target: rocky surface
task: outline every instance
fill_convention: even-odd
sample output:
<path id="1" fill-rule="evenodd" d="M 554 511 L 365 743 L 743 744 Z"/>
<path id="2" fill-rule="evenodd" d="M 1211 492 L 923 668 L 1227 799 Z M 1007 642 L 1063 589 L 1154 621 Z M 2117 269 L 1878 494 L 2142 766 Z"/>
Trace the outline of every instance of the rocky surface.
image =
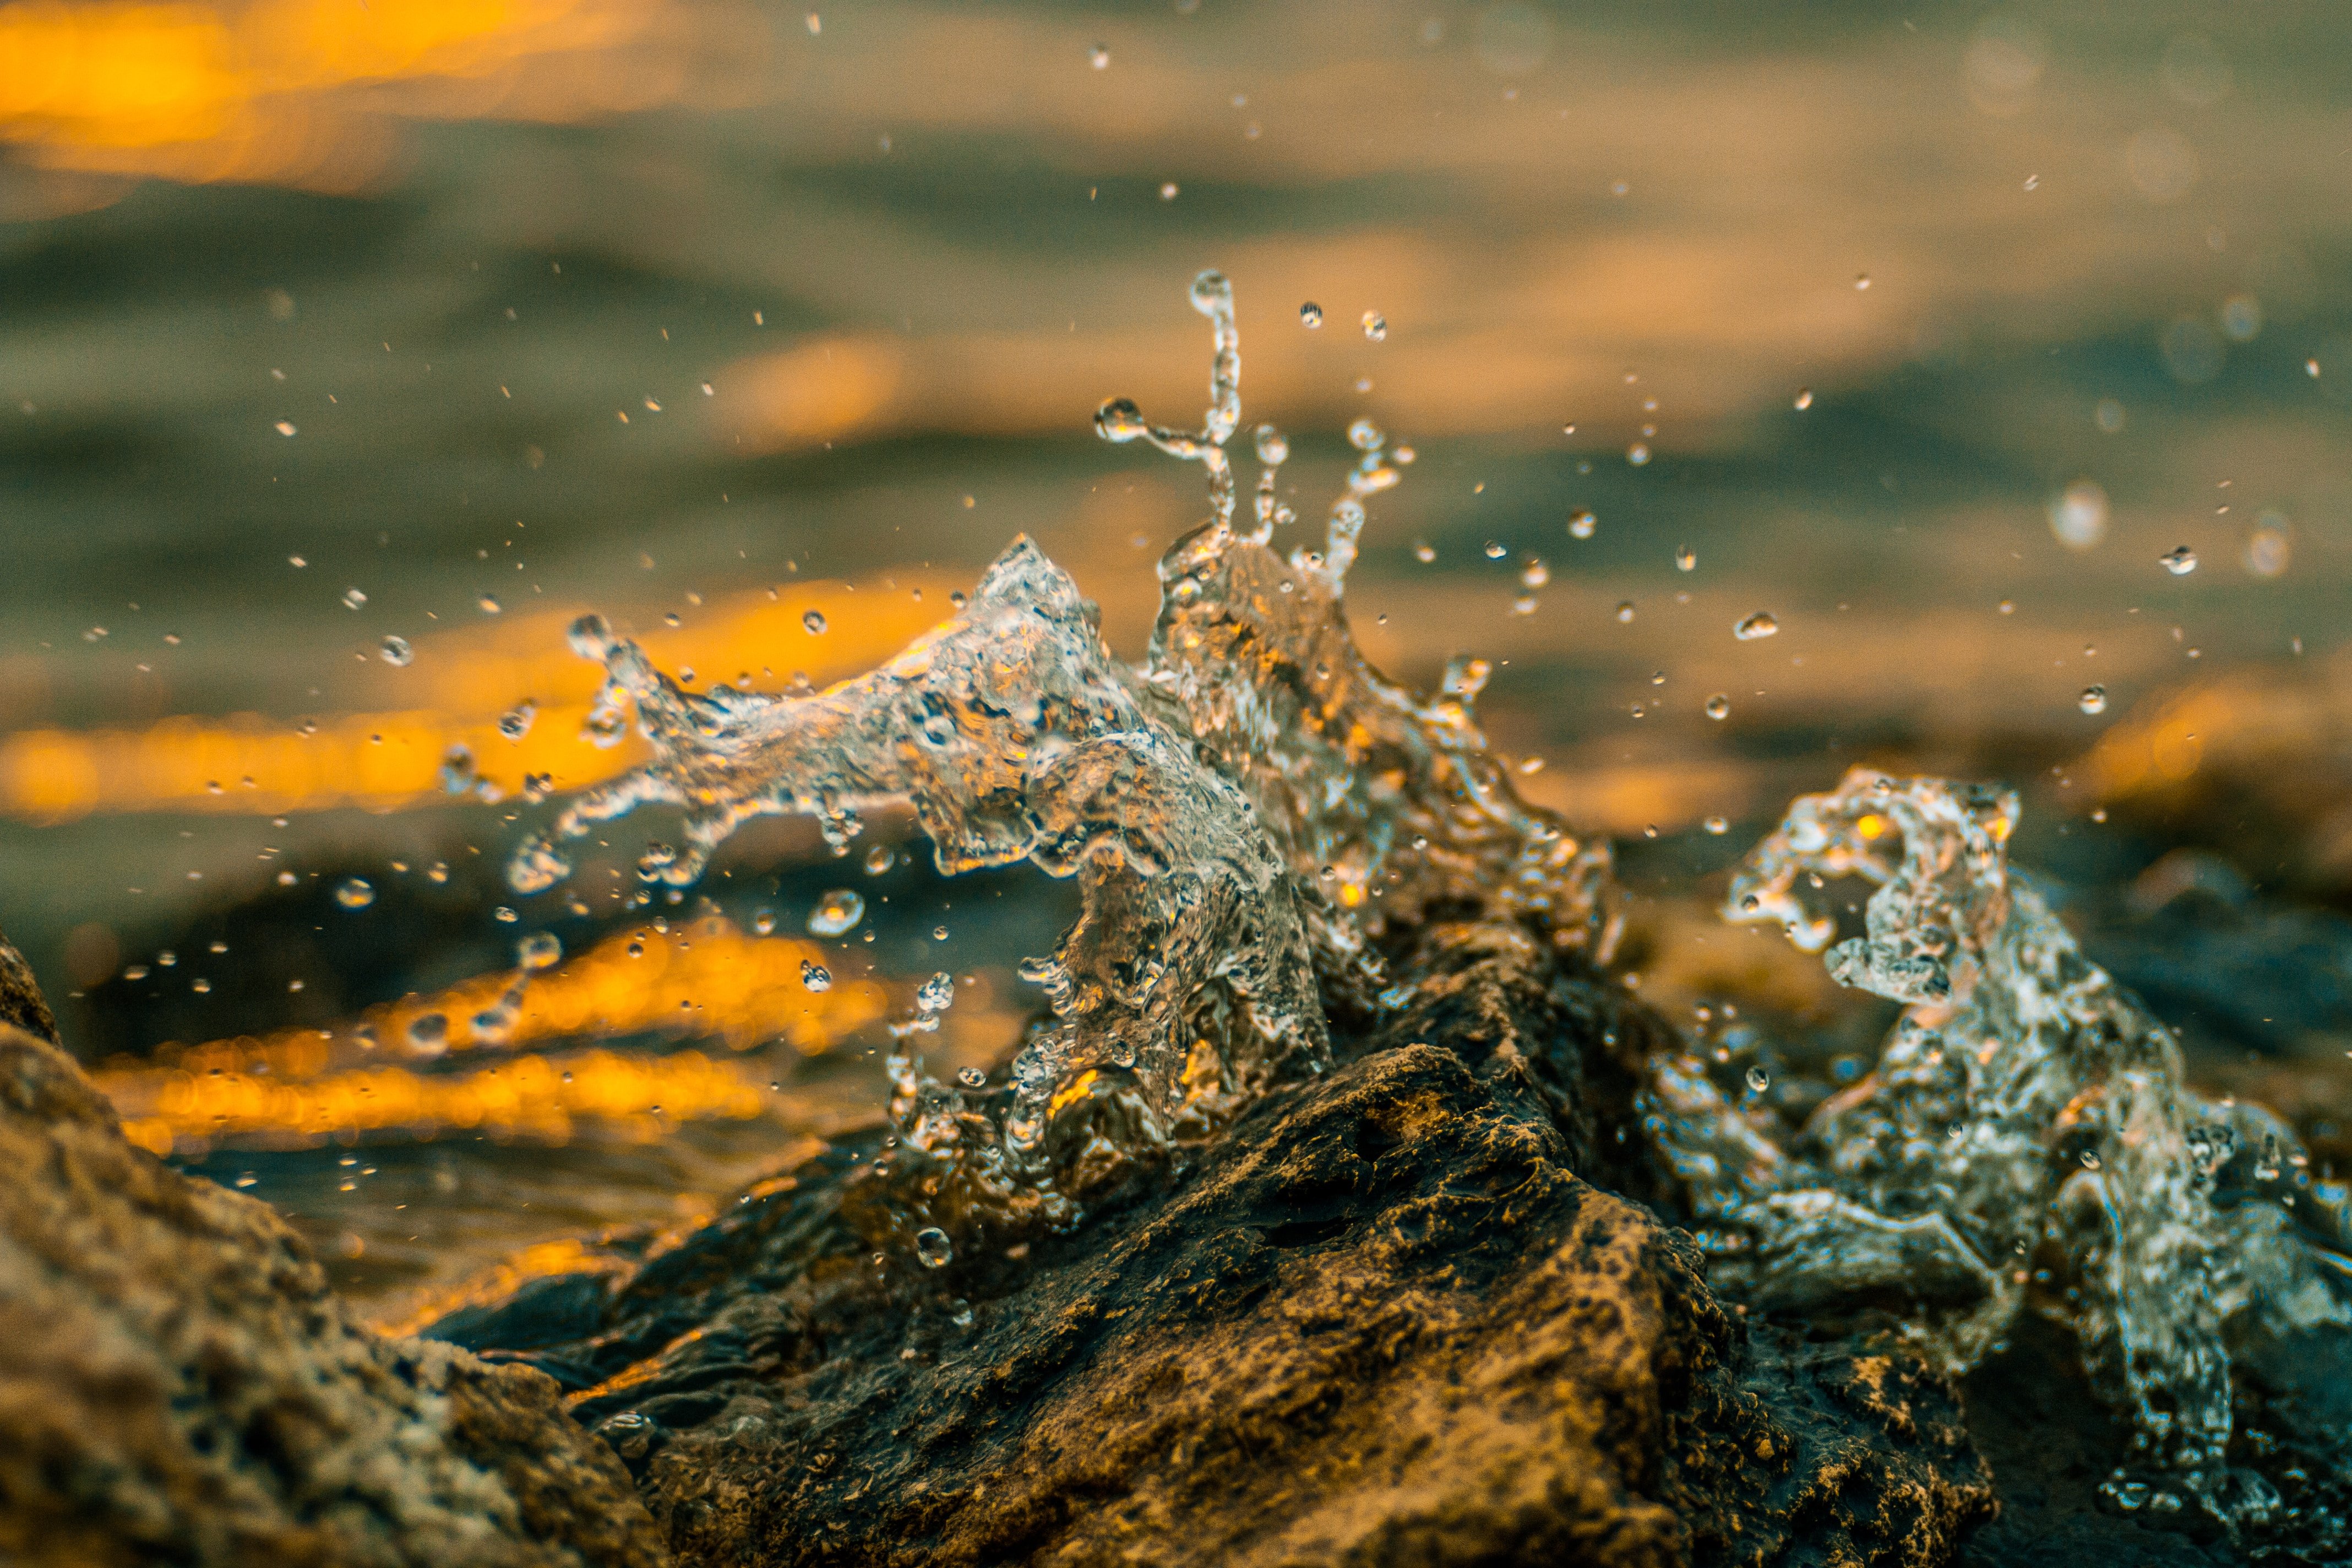
<path id="1" fill-rule="evenodd" d="M 1689 1245 L 1642 1206 L 1595 1184 L 1656 1188 L 1623 1139 L 1643 1016 L 1591 976 L 1559 966 L 1508 926 L 1440 928 L 1408 967 L 1420 983 L 1402 1017 L 1350 1047 L 1335 1071 L 1268 1095 L 1171 1173 L 1073 1236 L 1011 1243 L 970 1236 L 935 1269 L 887 1240 L 914 1172 L 874 1139 L 838 1147 L 610 1289 L 604 1279 L 548 1279 L 437 1330 L 500 1359 L 535 1363 L 573 1388 L 573 1411 L 624 1455 L 681 1562 L 702 1563 L 1943 1563 L 1992 1500 L 1954 1392 L 1888 1348 L 1748 1324 L 1709 1294 Z"/>
<path id="2" fill-rule="evenodd" d="M 32 1568 L 111 1568 L 111 1564 L 299 1564 L 309 1568 L 578 1568 L 659 1564 L 666 1554 L 620 1464 L 562 1413 L 554 1384 L 526 1368 L 488 1366 L 447 1343 L 380 1338 L 355 1326 L 299 1239 L 265 1204 L 177 1173 L 124 1141 L 109 1106 L 59 1048 L 18 1028 L 0 1024 L 0 1562 Z M 0 1008 L 8 1005 L 11 972 L 0 949 Z"/>
<path id="3" fill-rule="evenodd" d="M 58 1037 L 56 1021 L 25 958 L 0 932 L 0 1025 L 11 1026 L 55 1044 Z"/>

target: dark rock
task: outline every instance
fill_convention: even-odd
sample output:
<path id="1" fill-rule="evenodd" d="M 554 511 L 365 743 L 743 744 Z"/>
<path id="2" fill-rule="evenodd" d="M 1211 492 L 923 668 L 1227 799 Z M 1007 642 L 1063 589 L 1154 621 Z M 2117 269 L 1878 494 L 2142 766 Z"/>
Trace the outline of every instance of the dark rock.
<path id="1" fill-rule="evenodd" d="M 0 933 L 0 1025 L 11 1026 L 54 1044 L 59 1040 L 57 1024 L 29 965 L 18 951 Z"/>
<path id="2" fill-rule="evenodd" d="M 1402 1014 L 1321 1079 L 1276 1089 L 1150 1189 L 1067 1236 L 1018 1241 L 966 1234 L 946 1267 L 929 1271 L 891 1243 L 913 1167 L 876 1135 L 845 1143 L 661 1256 L 611 1296 L 593 1331 L 526 1352 L 602 1375 L 573 1405 L 624 1456 L 682 1562 L 700 1563 L 1944 1563 L 1991 1499 L 1954 1392 L 1895 1350 L 1747 1323 L 1710 1294 L 1687 1241 L 1592 1178 L 1655 1184 L 1617 1130 L 1633 1124 L 1629 1072 L 1654 1021 L 1507 926 L 1435 930 L 1406 967 L 1417 988 Z M 467 1320 L 472 1343 L 499 1343 L 495 1311 Z M 545 1315 L 518 1300 L 509 1323 L 535 1334 Z"/>
<path id="3" fill-rule="evenodd" d="M 61 1050 L 16 1028 L 0 1026 L 0 1562 L 41 1568 L 144 1563 L 534 1568 L 656 1565 L 666 1554 L 620 1464 L 562 1414 L 555 1384 L 528 1368 L 490 1366 L 447 1343 L 373 1336 L 352 1321 L 298 1237 L 265 1204 L 175 1173 L 126 1142 L 108 1104 Z"/>

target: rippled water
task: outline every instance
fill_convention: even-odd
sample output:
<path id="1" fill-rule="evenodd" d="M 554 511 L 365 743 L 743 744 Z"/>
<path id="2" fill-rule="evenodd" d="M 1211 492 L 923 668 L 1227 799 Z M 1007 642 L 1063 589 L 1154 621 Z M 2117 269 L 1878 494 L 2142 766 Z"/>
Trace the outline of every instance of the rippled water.
<path id="1" fill-rule="evenodd" d="M 887 1028 L 933 973 L 971 976 L 929 1047 L 936 1071 L 1002 1058 L 1040 998 L 1013 971 L 1069 924 L 1066 889 L 1036 875 L 943 884 L 913 856 L 875 875 L 775 823 L 738 837 L 680 902 L 630 907 L 647 828 L 582 860 L 578 900 L 509 922 L 499 868 L 557 795 L 619 776 L 645 753 L 596 714 L 598 672 L 563 646 L 577 614 L 602 611 L 662 669 L 778 693 L 866 671 L 945 615 L 1022 531 L 1099 602 L 1111 647 L 1139 658 L 1159 597 L 1150 564 L 1204 513 L 1192 474 L 1087 428 L 1108 395 L 1172 419 L 1202 395 L 1200 330 L 1181 284 L 1212 263 L 1236 281 L 1253 418 L 1290 433 L 1282 500 L 1312 515 L 1345 488 L 1360 418 L 1416 454 L 1407 486 L 1371 497 L 1346 584 L 1354 634 L 1375 665 L 1426 690 L 1458 656 L 1490 661 L 1479 716 L 1529 800 L 1616 837 L 1631 897 L 1622 964 L 1678 1013 L 1740 1005 L 1764 1055 L 1835 1064 L 1874 1053 L 1889 1010 L 1711 922 L 1728 869 L 1800 791 L 1828 789 L 1851 763 L 2016 784 L 2025 804 L 2011 857 L 2182 1040 L 2198 1085 L 2259 1095 L 2338 1160 L 2352 994 L 2352 723 L 2340 606 L 2352 534 L 2347 198 L 2332 161 L 2341 29 L 2316 5 L 2235 19 L 2179 7 L 1758 19 L 1738 9 L 1168 5 L 1118 16 L 893 5 L 808 13 L 562 0 L 520 12 L 414 5 L 401 28 L 329 7 L 209 11 L 168 37 L 134 7 L 0 10 L 0 447 L 11 572 L 0 589 L 0 921 L 33 958 L 76 1049 L 111 1069 L 152 1142 L 281 1203 L 388 1317 L 520 1247 L 681 1223 L 834 1128 L 883 1113 Z M 537 1058 L 541 1079 L 478 1079 L 422 1121 L 345 1113 L 394 1093 L 352 1031 L 406 1027 L 455 988 L 462 1037 L 536 930 L 554 931 L 600 1012 L 478 1059 Z M 625 947 L 676 936 L 779 988 L 646 998 Z M 325 1028 L 347 1098 L 306 1108 L 219 1089 Z M 772 995 L 850 998 L 871 984 L 872 1016 L 793 1037 Z M 136 47 L 172 68 L 117 91 L 72 63 Z M 853 882 L 869 900 L 859 927 L 812 938 L 809 912 Z M 416 1079 L 476 1072 L 463 1040 Z"/>

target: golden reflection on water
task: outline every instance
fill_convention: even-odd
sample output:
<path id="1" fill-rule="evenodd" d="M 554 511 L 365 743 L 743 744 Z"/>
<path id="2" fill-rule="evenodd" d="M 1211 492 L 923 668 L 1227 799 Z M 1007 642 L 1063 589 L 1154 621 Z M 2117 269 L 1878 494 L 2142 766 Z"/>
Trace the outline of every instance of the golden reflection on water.
<path id="1" fill-rule="evenodd" d="M 688 1121 L 758 1116 L 767 1100 L 751 1071 L 693 1049 L 656 1055 L 595 1049 L 506 1055 L 494 1065 L 464 1070 L 420 1070 L 444 1055 L 648 1036 L 719 1040 L 737 1053 L 774 1039 L 814 1056 L 884 1016 L 889 1002 L 883 985 L 870 978 L 845 978 L 821 993 L 808 990 L 802 967 L 823 957 L 812 943 L 749 934 L 714 915 L 660 931 L 649 927 L 612 936 L 581 956 L 530 978 L 512 1017 L 492 1026 L 483 1018 L 515 982 L 512 973 L 483 975 L 430 995 L 378 1005 L 338 1030 L 299 1029 L 160 1049 L 151 1060 L 117 1059 L 97 1074 L 132 1140 L 157 1152 L 197 1156 L 219 1142 L 257 1147 L 312 1147 L 332 1137 L 394 1131 L 424 1140 L 458 1130 L 560 1142 L 569 1140 L 575 1118 L 598 1117 L 628 1136 L 649 1139 Z"/>
<path id="2" fill-rule="evenodd" d="M 416 644 L 413 681 L 391 689 L 431 707 L 334 715 L 308 728 L 247 714 L 216 721 L 174 716 L 142 731 L 28 729 L 0 739 L 0 812 L 48 823 L 100 812 L 157 810 L 268 814 L 353 806 L 385 812 L 443 796 L 442 764 L 454 746 L 470 752 L 477 774 L 505 795 L 520 794 L 531 774 L 566 792 L 614 776 L 643 760 L 641 742 L 600 747 L 581 733 L 603 669 L 568 651 L 563 633 L 576 611 L 550 611 L 517 616 L 504 626 L 437 634 Z M 735 595 L 688 631 L 650 633 L 642 641 L 666 671 L 695 670 L 702 683 L 727 680 L 778 690 L 798 674 L 821 682 L 860 672 L 898 648 L 947 609 L 941 586 L 928 602 L 894 582 L 889 589 L 818 583 Z M 530 728 L 518 741 L 500 733 L 499 717 L 527 697 L 539 705 Z M 806 629 L 810 614 L 827 617 L 822 637 Z"/>
<path id="3" fill-rule="evenodd" d="M 0 138 L 45 167 L 193 181 L 265 181 L 327 190 L 351 190 L 380 180 L 395 156 L 368 91 L 408 84 L 394 103 L 404 113 L 458 119 L 478 115 L 560 120 L 648 106 L 671 96 L 678 82 L 640 47 L 659 27 L 663 7 L 582 0 L 262 0 L 247 4 L 66 3 L 31 0 L 0 8 Z M 631 47 L 639 45 L 635 73 L 624 64 Z"/>

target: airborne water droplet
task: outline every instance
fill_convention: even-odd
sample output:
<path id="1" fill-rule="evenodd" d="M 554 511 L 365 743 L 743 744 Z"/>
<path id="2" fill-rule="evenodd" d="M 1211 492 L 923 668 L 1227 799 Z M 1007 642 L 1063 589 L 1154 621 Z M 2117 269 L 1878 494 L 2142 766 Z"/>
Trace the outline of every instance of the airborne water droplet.
<path id="1" fill-rule="evenodd" d="M 1675 557 L 1675 564 L 1678 570 L 1687 573 L 1695 570 L 1697 558 L 1694 548 L 1686 544 L 1677 547 Z"/>
<path id="2" fill-rule="evenodd" d="M 2107 695 L 2105 686 L 2095 684 L 2084 688 L 2077 702 L 2082 711 L 2086 714 L 2096 714 L 2105 710 L 2107 703 Z"/>
<path id="3" fill-rule="evenodd" d="M 1097 70 L 1106 69 L 1110 62 L 1110 53 L 1106 45 L 1097 43 L 1088 49 L 1089 63 Z"/>
<path id="4" fill-rule="evenodd" d="M 1760 1065 L 1753 1065 L 1746 1069 L 1745 1080 L 1749 1089 L 1755 1093 L 1761 1094 L 1769 1088 L 1770 1080 L 1769 1071 Z"/>
<path id="5" fill-rule="evenodd" d="M 807 928 L 812 934 L 822 936 L 840 935 L 855 928 L 861 921 L 866 909 L 863 896 L 852 889 L 841 889 L 826 892 L 808 918 Z"/>
<path id="6" fill-rule="evenodd" d="M 755 912 L 752 923 L 756 934 L 765 937 L 773 933 L 777 923 L 773 910 L 762 907 Z"/>
<path id="7" fill-rule="evenodd" d="M 554 933 L 543 931 L 529 933 L 517 942 L 518 967 L 528 972 L 534 972 L 551 967 L 562 957 L 562 942 Z"/>
<path id="8" fill-rule="evenodd" d="M 812 635 L 822 635 L 827 628 L 826 617 L 817 609 L 809 609 L 801 619 L 805 630 Z"/>
<path id="9" fill-rule="evenodd" d="M 379 656 L 387 663 L 396 667 L 405 667 L 413 661 L 414 655 L 410 643 L 396 635 L 387 635 L 381 640 Z"/>
<path id="10" fill-rule="evenodd" d="M 1436 554 L 1435 549 L 1424 541 L 1416 541 L 1412 548 L 1412 552 L 1416 560 L 1424 564 L 1433 562 Z"/>
<path id="11" fill-rule="evenodd" d="M 1646 465 L 1651 459 L 1652 454 L 1648 445 L 1637 443 L 1629 447 L 1626 457 L 1630 465 L 1637 467 Z"/>
<path id="12" fill-rule="evenodd" d="M 951 1261 L 953 1255 L 952 1245 L 945 1232 L 936 1227 L 926 1227 L 918 1232 L 915 1241 L 917 1256 L 924 1267 L 931 1268 L 942 1268 Z"/>
<path id="13" fill-rule="evenodd" d="M 935 973 L 917 992 L 916 1004 L 919 1012 L 928 1015 L 947 1011 L 955 1000 L 955 982 L 950 973 Z"/>
<path id="14" fill-rule="evenodd" d="M 2194 551 L 2185 544 L 2177 547 L 2159 558 L 2160 563 L 2174 575 L 2185 575 L 2194 571 L 2198 563 L 2198 558 Z"/>
<path id="15" fill-rule="evenodd" d="M 1597 529 L 1597 519 L 1594 513 L 1589 510 L 1580 510 L 1572 514 L 1568 522 L 1568 531 L 1571 537 L 1581 540 L 1593 538 Z"/>
<path id="16" fill-rule="evenodd" d="M 496 615 L 500 613 L 502 607 L 499 600 L 494 595 L 485 593 L 478 597 L 478 606 L 481 612 L 487 615 Z"/>
<path id="17" fill-rule="evenodd" d="M 1739 622 L 1735 627 L 1735 637 L 1740 640 L 1753 640 L 1770 637 L 1777 634 L 1779 627 L 1776 618 L 1768 612 L 1759 612 Z"/>
<path id="18" fill-rule="evenodd" d="M 896 861 L 896 852 L 890 846 L 877 844 L 869 848 L 864 859 L 864 868 L 868 875 L 878 876 L 890 871 Z"/>
<path id="19" fill-rule="evenodd" d="M 1618 604 L 1615 612 L 1615 619 L 1622 624 L 1632 622 L 1635 617 L 1635 606 L 1630 600 Z"/>
<path id="20" fill-rule="evenodd" d="M 1310 330 L 1320 328 L 1323 321 L 1323 313 L 1319 305 L 1311 301 L 1301 304 L 1299 314 L 1302 325 Z"/>
<path id="21" fill-rule="evenodd" d="M 1367 310 L 1362 317 L 1362 328 L 1367 340 L 1377 343 L 1384 341 L 1387 334 L 1387 325 L 1383 317 L 1378 311 Z"/>
<path id="22" fill-rule="evenodd" d="M 966 1088 L 978 1089 L 984 1087 L 987 1074 L 980 1068 L 968 1066 L 958 1070 L 957 1078 Z"/>
<path id="23" fill-rule="evenodd" d="M 1705 819 L 1702 826 L 1706 833 L 1712 836 L 1721 836 L 1727 832 L 1729 825 L 1727 819 L 1720 816 L 1710 816 Z"/>
<path id="24" fill-rule="evenodd" d="M 411 1021 L 406 1029 L 406 1037 L 410 1047 L 427 1054 L 437 1054 L 446 1048 L 447 1041 L 447 1020 L 445 1013 L 430 1012 L 420 1016 Z"/>
<path id="25" fill-rule="evenodd" d="M 371 883 L 361 878 L 353 877 L 346 879 L 336 888 L 334 896 L 339 906 L 350 910 L 364 909 L 374 901 L 375 892 Z"/>
<path id="26" fill-rule="evenodd" d="M 1801 387 L 1797 393 L 1793 401 L 1793 406 L 1800 411 L 1808 410 L 1813 402 L 1813 395 L 1810 387 Z"/>
<path id="27" fill-rule="evenodd" d="M 368 595 L 362 590 L 355 586 L 347 589 L 342 600 L 348 608 L 357 610 L 367 603 Z"/>
<path id="28" fill-rule="evenodd" d="M 500 716 L 498 724 L 500 733 L 510 742 L 520 742 L 528 733 L 536 716 L 537 707 L 534 700 L 527 698 Z"/>
<path id="29" fill-rule="evenodd" d="M 1727 719 L 1730 710 L 1730 704 L 1727 694 L 1718 693 L 1709 697 L 1703 707 L 1707 718 L 1719 721 Z"/>
<path id="30" fill-rule="evenodd" d="M 1519 575 L 1522 585 L 1530 589 L 1541 588 L 1549 582 L 1549 572 L 1548 564 L 1538 557 L 1529 556 L 1524 563 Z"/>
<path id="31" fill-rule="evenodd" d="M 805 989 L 813 993 L 821 993 L 828 990 L 833 983 L 833 976 L 827 968 L 812 961 L 803 959 L 801 969 L 801 979 Z"/>

